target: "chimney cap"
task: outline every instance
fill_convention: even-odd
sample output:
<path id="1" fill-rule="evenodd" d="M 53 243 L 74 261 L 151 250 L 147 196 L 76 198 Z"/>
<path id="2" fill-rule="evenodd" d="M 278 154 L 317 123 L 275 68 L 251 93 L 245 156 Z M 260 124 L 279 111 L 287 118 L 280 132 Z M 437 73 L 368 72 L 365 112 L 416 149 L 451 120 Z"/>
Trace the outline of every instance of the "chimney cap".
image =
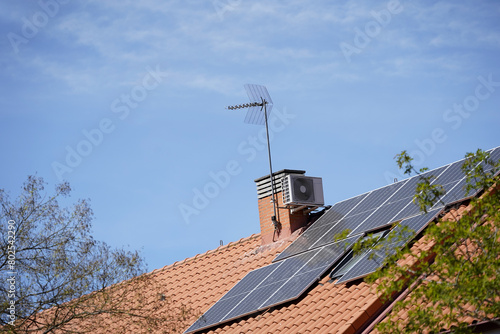
<path id="1" fill-rule="evenodd" d="M 275 177 L 280 174 L 305 174 L 305 171 L 303 170 L 281 169 L 283 170 L 278 171 L 273 173 L 274 178 Z M 254 182 L 258 183 L 259 182 L 261 181 L 269 178 L 269 174 L 266 175 L 254 180 Z"/>

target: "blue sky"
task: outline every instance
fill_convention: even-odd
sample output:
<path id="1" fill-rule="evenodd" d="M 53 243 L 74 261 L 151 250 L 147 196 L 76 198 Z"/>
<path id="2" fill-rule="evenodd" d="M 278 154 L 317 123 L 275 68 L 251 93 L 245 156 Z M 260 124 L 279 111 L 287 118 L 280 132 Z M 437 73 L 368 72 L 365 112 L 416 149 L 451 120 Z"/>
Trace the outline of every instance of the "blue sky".
<path id="1" fill-rule="evenodd" d="M 3 158 L 0 167 L 0 186 L 16 195 L 27 176 L 36 173 L 52 185 L 67 179 L 74 190 L 72 199 L 90 198 L 95 215 L 94 236 L 113 245 L 142 249 L 151 270 L 217 247 L 222 239 L 224 244 L 259 232 L 256 190 L 253 180 L 268 173 L 267 152 L 264 148 L 263 127 L 243 123 L 245 112 L 226 110 L 224 106 L 248 102 L 243 85 L 249 83 L 266 85 L 274 102 L 272 121 L 273 169 L 303 169 L 311 176 L 322 176 L 326 203 L 330 204 L 385 185 L 400 175 L 392 158 L 404 148 L 414 155 L 418 166 L 432 168 L 461 159 L 466 152 L 500 146 L 500 3 L 496 1 L 264 1 L 226 0 L 196 1 L 122 0 L 92 1 L 44 0 L 3 2 L 0 12 L 0 142 Z M 211 197 L 201 201 L 196 195 L 208 191 Z M 182 215 L 181 208 L 194 209 Z"/>

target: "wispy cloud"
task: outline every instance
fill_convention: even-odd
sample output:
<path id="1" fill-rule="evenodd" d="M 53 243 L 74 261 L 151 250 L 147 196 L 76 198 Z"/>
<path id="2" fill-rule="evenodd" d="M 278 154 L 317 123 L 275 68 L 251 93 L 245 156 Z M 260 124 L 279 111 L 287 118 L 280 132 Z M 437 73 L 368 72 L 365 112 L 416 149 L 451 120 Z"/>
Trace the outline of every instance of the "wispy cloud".
<path id="1" fill-rule="evenodd" d="M 56 48 L 39 49 L 28 64 L 39 69 L 41 74 L 51 76 L 81 90 L 90 89 L 103 77 L 116 78 L 118 85 L 126 83 L 127 71 L 134 73 L 146 64 L 160 62 L 176 73 L 186 72 L 185 76 L 174 76 L 186 84 L 209 88 L 211 84 L 223 85 L 222 81 L 230 82 L 245 71 L 265 66 L 273 66 L 284 72 L 293 72 L 293 77 L 318 75 L 347 81 L 358 80 L 363 77 L 356 71 L 363 70 L 389 76 L 408 76 L 415 68 L 430 69 L 429 75 L 437 71 L 452 72 L 471 60 L 464 56 L 436 56 L 436 50 L 459 47 L 465 44 L 492 47 L 500 43 L 500 32 L 486 28 L 481 21 L 491 19 L 499 13 L 491 13 L 491 5 L 484 8 L 478 3 L 476 12 L 471 17 L 468 13 L 470 6 L 459 3 L 439 2 L 430 4 L 401 1 L 404 11 L 387 26 L 360 57 L 369 58 L 374 65 L 369 68 L 347 67 L 338 46 L 340 42 L 353 39 L 355 26 L 361 28 L 372 19 L 372 12 L 384 9 L 386 4 L 366 1 L 335 3 L 324 1 L 306 3 L 296 0 L 286 3 L 240 1 L 220 19 L 211 3 L 201 4 L 193 1 L 101 1 L 93 0 L 66 13 L 46 29 L 44 38 L 57 44 Z M 220 68 L 220 83 L 213 83 L 205 78 L 210 68 Z M 70 62 L 60 58 L 62 54 L 71 58 Z M 193 81 L 193 72 L 198 73 L 198 78 Z M 196 67 L 185 67 L 189 63 Z"/>

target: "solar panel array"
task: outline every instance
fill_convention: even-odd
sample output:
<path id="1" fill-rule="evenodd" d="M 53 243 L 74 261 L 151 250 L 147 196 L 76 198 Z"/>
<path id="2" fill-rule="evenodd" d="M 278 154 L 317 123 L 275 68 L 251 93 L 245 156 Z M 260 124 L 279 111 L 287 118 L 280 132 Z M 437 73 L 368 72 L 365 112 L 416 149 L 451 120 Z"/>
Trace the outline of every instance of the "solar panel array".
<path id="1" fill-rule="evenodd" d="M 420 175 L 372 191 L 337 203 L 333 206 L 287 248 L 275 258 L 273 262 L 279 261 L 291 256 L 325 245 L 334 241 L 335 237 L 346 230 L 350 231 L 350 235 L 369 232 L 392 224 L 397 221 L 416 215 L 420 212 L 420 208 L 412 201 L 418 183 L 425 177 L 432 177 L 431 183 L 442 185 L 446 193 L 441 199 L 435 203 L 432 209 L 438 209 L 450 204 L 475 195 L 475 193 L 465 194 L 464 186 L 466 182 L 466 177 L 461 169 L 465 159 L 456 162 L 424 173 Z M 500 161 L 500 147 L 489 151 L 491 160 Z"/>
<path id="2" fill-rule="evenodd" d="M 331 267 L 337 263 L 338 269 L 345 261 L 345 254 L 351 250 L 352 245 L 367 233 L 390 226 L 399 221 L 398 225 L 380 242 L 387 243 L 382 249 L 369 251 L 353 258 L 355 262 L 349 269 L 345 269 L 337 284 L 351 281 L 366 276 L 382 265 L 387 257 L 412 239 L 415 234 L 408 233 L 403 227 L 417 234 L 443 210 L 445 206 L 475 195 L 479 190 L 472 194 L 466 194 L 464 188 L 467 179 L 461 169 L 464 159 L 422 174 L 337 203 L 333 206 L 287 248 L 275 258 L 271 264 L 250 272 L 194 323 L 185 333 L 190 333 L 222 323 L 298 298 Z M 412 201 L 416 188 L 422 177 L 432 177 L 432 184 L 441 184 L 446 192 L 427 214 L 420 214 L 420 208 Z M 261 102 L 260 96 L 269 97 L 264 86 L 245 85 L 251 102 Z M 246 115 L 252 123 L 263 121 L 260 114 L 253 110 Z M 497 163 L 500 159 L 500 147 L 489 151 L 491 159 Z M 404 230 L 403 238 L 390 241 L 388 237 Z M 346 230 L 350 231 L 346 238 L 335 242 L 335 237 Z"/>
<path id="3" fill-rule="evenodd" d="M 417 176 L 412 178 L 392 184 L 338 203 L 333 206 L 286 249 L 276 257 L 274 261 L 279 261 L 286 258 L 333 241 L 335 236 L 346 230 L 350 230 L 352 234 L 365 232 L 386 226 L 398 220 L 400 216 L 407 217 L 419 213 L 419 208 L 413 202 L 413 197 L 417 185 L 420 180 Z M 440 175 L 448 167 L 447 166 L 428 172 L 430 175 Z"/>
<path id="4" fill-rule="evenodd" d="M 311 250 L 255 270 L 251 271 L 194 323 L 185 333 L 188 333 L 202 329 L 240 317 L 297 298 L 331 267 L 333 263 L 339 260 L 362 235 L 359 235 Z"/>

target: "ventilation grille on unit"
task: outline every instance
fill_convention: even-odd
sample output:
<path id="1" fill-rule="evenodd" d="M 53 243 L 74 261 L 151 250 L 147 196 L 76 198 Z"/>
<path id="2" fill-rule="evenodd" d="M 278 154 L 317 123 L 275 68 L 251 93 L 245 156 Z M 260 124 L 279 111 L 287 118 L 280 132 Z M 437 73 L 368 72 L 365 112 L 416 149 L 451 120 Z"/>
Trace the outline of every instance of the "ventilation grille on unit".
<path id="1" fill-rule="evenodd" d="M 318 177 L 310 177 L 297 174 L 289 174 L 282 178 L 283 199 L 283 203 L 286 204 L 321 206 L 324 205 L 323 189 L 322 184 L 322 179 Z"/>

